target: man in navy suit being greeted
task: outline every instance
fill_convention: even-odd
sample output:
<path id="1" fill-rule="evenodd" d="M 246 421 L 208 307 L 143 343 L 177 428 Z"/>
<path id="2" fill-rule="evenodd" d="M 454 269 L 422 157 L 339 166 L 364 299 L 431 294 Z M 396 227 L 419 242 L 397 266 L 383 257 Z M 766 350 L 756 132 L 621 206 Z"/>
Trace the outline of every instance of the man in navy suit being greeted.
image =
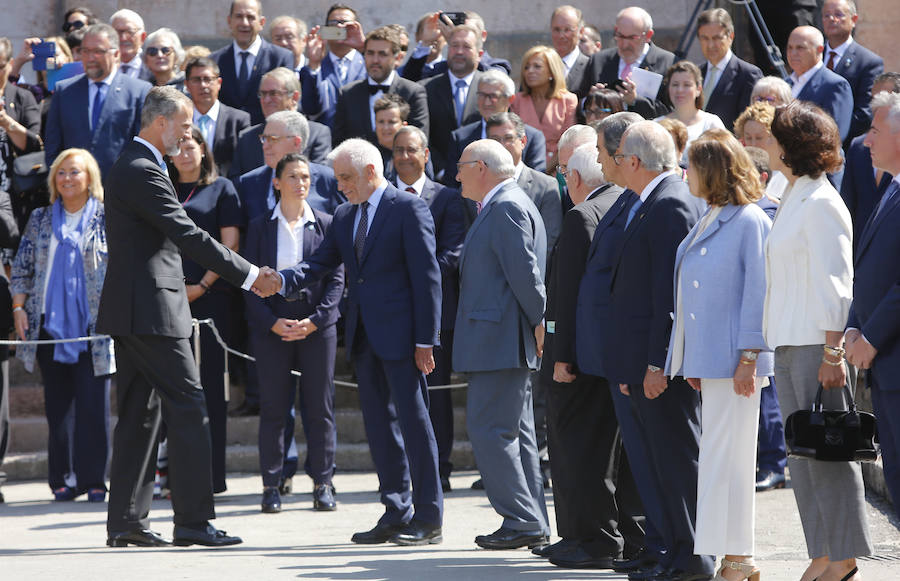
<path id="1" fill-rule="evenodd" d="M 443 494 L 439 483 L 436 442 L 428 413 L 428 394 L 425 376 L 434 370 L 433 347 L 439 344 L 441 297 L 441 277 L 435 253 L 434 223 L 426 203 L 418 197 L 398 190 L 383 178 L 383 158 L 375 146 L 363 139 L 348 139 L 330 154 L 339 188 L 350 202 L 337 208 L 331 228 L 316 251 L 296 267 L 280 271 L 283 283 L 280 292 L 287 298 L 344 264 L 348 293 L 345 320 L 347 354 L 355 365 L 367 437 L 379 480 L 379 488 L 385 511 L 373 529 L 352 535 L 352 541 L 359 544 L 377 544 L 389 541 L 403 546 L 442 543 Z"/>

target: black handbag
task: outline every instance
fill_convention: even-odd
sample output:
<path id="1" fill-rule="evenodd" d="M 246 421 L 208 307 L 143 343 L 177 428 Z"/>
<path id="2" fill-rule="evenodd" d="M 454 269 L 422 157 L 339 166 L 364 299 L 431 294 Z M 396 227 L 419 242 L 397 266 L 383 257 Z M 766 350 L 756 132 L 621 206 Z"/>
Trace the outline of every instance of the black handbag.
<path id="1" fill-rule="evenodd" d="M 784 426 L 788 453 L 789 457 L 841 462 L 854 461 L 873 462 L 877 460 L 880 451 L 875 416 L 870 413 L 858 411 L 850 389 L 845 385 L 842 392 L 847 399 L 849 410 L 823 410 L 822 400 L 823 386 L 819 384 L 815 401 L 811 410 L 799 410 L 789 415 Z"/>
<path id="2" fill-rule="evenodd" d="M 14 193 L 21 195 L 28 192 L 46 187 L 48 172 L 48 168 L 45 162 L 45 153 L 41 150 L 16 157 L 13 162 L 12 183 L 12 189 Z"/>

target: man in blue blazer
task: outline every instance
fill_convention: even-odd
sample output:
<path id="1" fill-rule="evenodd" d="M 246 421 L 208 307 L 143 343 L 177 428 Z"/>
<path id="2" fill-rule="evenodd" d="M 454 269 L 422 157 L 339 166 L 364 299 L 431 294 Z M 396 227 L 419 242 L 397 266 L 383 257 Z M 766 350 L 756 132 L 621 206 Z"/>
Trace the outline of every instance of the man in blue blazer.
<path id="1" fill-rule="evenodd" d="M 293 68 L 293 56 L 291 52 L 281 47 L 273 45 L 261 37 L 259 33 L 266 23 L 259 0 L 233 0 L 227 20 L 233 39 L 232 43 L 212 53 L 210 57 L 218 63 L 223 81 L 219 98 L 224 104 L 245 111 L 250 114 L 252 124 L 261 123 L 264 119 L 257 95 L 262 75 L 277 67 Z"/>
<path id="2" fill-rule="evenodd" d="M 861 369 L 868 369 L 874 411 L 877 417 L 885 479 L 896 511 L 900 515 L 900 388 L 897 378 L 900 373 L 900 342 L 897 331 L 900 327 L 900 266 L 897 259 L 900 248 L 900 179 L 894 177 L 874 213 L 863 229 L 854 260 L 854 286 L 846 336 L 847 359 Z M 870 148 L 874 166 L 894 175 L 900 175 L 900 102 L 900 94 L 882 92 L 873 97 L 872 106 L 874 116 L 871 129 L 865 139 L 865 145 Z"/>
<path id="3" fill-rule="evenodd" d="M 295 111 L 280 111 L 272 114 L 265 126 L 263 150 L 265 164 L 237 178 L 236 185 L 247 224 L 257 216 L 268 213 L 275 207 L 276 201 L 272 181 L 274 170 L 279 160 L 288 153 L 300 153 L 308 136 L 308 128 L 305 116 Z M 326 166 L 310 162 L 311 183 L 307 202 L 315 209 L 330 214 L 345 200 L 338 191 L 333 171 Z"/>
<path id="4" fill-rule="evenodd" d="M 428 413 L 428 394 L 425 375 L 434 370 L 433 346 L 438 345 L 441 302 L 440 272 L 435 254 L 434 224 L 426 203 L 416 196 L 398 190 L 384 179 L 382 157 L 375 146 L 362 139 L 348 139 L 331 154 L 339 187 L 351 203 L 339 206 L 331 227 L 317 251 L 293 268 L 281 271 L 283 278 L 282 295 L 289 297 L 344 264 L 348 291 L 345 321 L 347 354 L 355 365 L 368 442 L 379 479 L 379 488 L 386 511 L 372 530 L 354 534 L 351 540 L 362 545 L 389 542 L 404 545 L 436 544 L 442 542 L 443 495 L 439 483 L 436 442 Z"/>
<path id="5" fill-rule="evenodd" d="M 436 254 L 441 273 L 442 300 L 440 336 L 442 344 L 434 349 L 435 370 L 427 376 L 428 385 L 450 385 L 454 326 L 458 302 L 458 268 L 459 258 L 466 231 L 466 224 L 462 200 L 458 190 L 443 186 L 427 178 L 425 168 L 430 153 L 426 136 L 419 128 L 412 126 L 403 126 L 394 137 L 393 164 L 396 171 L 395 185 L 398 189 L 420 196 L 429 206 L 435 224 Z M 439 460 L 439 470 L 442 489 L 446 492 L 451 489 L 449 478 L 452 470 L 450 459 L 453 445 L 454 429 L 453 408 L 450 388 L 429 391 L 429 412 L 436 437 Z"/>
<path id="6" fill-rule="evenodd" d="M 143 101 L 151 87 L 149 83 L 132 78 L 119 72 L 117 67 L 118 51 L 118 36 L 114 28 L 106 24 L 97 24 L 87 27 L 82 45 L 82 62 L 86 73 L 58 84 L 49 110 L 44 144 L 46 161 L 48 168 L 62 150 L 74 147 L 86 149 L 94 156 L 104 177 L 134 135 L 139 134 Z"/>
<path id="7" fill-rule="evenodd" d="M 824 47 L 824 37 L 818 29 L 810 26 L 798 26 L 789 36 L 787 48 L 787 60 L 793 72 L 790 78 L 794 98 L 814 103 L 830 114 L 837 124 L 842 142 L 849 134 L 853 110 L 853 93 L 847 80 L 825 67 L 822 58 Z"/>
<path id="8" fill-rule="evenodd" d="M 672 284 L 676 249 L 702 214 L 703 202 L 691 195 L 685 182 L 674 170 L 677 166 L 677 156 L 671 137 L 658 123 L 642 120 L 627 129 L 614 161 L 618 163 L 621 179 L 628 188 L 640 194 L 640 201 L 631 207 L 626 218 L 623 243 L 611 271 L 611 325 L 618 338 L 607 346 L 608 358 L 604 359 L 608 379 L 629 395 L 645 437 L 652 477 L 663 509 L 661 520 L 654 523 L 660 530 L 666 551 L 658 563 L 656 576 L 671 581 L 706 578 L 713 573 L 715 556 L 694 554 L 694 525 L 696 513 L 698 448 L 700 435 L 699 396 L 682 377 L 666 378 L 663 371 L 671 332 L 673 304 Z"/>
<path id="9" fill-rule="evenodd" d="M 870 93 L 875 79 L 884 69 L 883 58 L 858 43 L 851 37 L 858 18 L 856 3 L 852 0 L 826 0 L 822 8 L 822 28 L 826 41 L 823 58 L 827 68 L 842 76 L 849 82 L 853 95 L 853 112 L 849 133 L 844 143 L 845 149 L 853 138 L 864 133 L 868 130 L 871 120 L 870 100 L 874 92 Z"/>
<path id="10" fill-rule="evenodd" d="M 542 321 L 546 297 L 544 279 L 547 246 L 543 223 L 537 208 L 513 180 L 515 168 L 511 154 L 494 140 L 479 140 L 467 147 L 458 163 L 458 177 L 465 197 L 481 204 L 481 210 L 467 234 L 460 260 L 460 293 L 454 333 L 453 366 L 457 372 L 468 372 L 467 428 L 489 501 L 504 520 L 494 533 L 476 536 L 475 543 L 488 550 L 546 546 L 550 532 L 534 428 L 529 372 L 537 368 L 543 345 Z"/>

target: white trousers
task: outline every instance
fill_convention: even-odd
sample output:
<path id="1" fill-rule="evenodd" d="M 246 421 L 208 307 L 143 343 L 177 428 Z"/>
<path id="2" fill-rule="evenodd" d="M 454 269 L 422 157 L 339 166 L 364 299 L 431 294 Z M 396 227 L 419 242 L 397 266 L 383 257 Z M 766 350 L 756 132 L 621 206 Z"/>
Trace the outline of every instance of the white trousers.
<path id="1" fill-rule="evenodd" d="M 755 500 L 755 483 L 758 419 L 762 378 L 758 378 L 756 391 L 749 398 L 735 394 L 733 379 L 701 379 L 701 433 L 699 459 L 697 508 L 694 553 L 700 555 L 754 555 Z"/>

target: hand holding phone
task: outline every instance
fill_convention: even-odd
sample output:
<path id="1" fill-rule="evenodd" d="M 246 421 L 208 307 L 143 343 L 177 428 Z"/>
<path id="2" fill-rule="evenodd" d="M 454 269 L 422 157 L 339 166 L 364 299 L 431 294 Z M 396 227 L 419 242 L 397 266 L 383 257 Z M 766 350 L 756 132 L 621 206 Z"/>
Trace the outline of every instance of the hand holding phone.
<path id="1" fill-rule="evenodd" d="M 32 45 L 32 52 L 35 58 L 32 62 L 32 66 L 35 71 L 46 71 L 48 68 L 48 58 L 51 62 L 49 68 L 55 68 L 56 44 L 53 42 L 40 41 L 42 42 Z"/>

